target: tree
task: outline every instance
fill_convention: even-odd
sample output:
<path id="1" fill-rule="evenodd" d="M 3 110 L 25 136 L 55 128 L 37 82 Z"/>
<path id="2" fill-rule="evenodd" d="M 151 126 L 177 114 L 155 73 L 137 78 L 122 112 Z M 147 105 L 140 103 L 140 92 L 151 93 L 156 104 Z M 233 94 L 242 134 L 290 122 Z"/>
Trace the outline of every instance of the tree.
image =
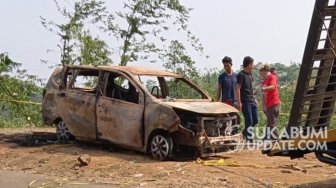
<path id="1" fill-rule="evenodd" d="M 216 68 L 212 69 L 206 69 L 204 73 L 200 75 L 197 82 L 202 88 L 208 92 L 208 94 L 213 98 L 211 99 L 216 99 L 216 94 L 218 83 L 218 78 L 221 72 L 221 70 L 219 70 Z"/>
<path id="2" fill-rule="evenodd" d="M 111 59 L 109 58 L 110 52 L 107 45 L 105 41 L 102 40 L 97 37 L 92 37 L 90 33 L 90 25 L 98 26 L 103 23 L 103 20 L 107 14 L 104 2 L 97 0 L 82 0 L 74 3 L 74 10 L 72 11 L 67 10 L 67 8 L 62 8 L 57 0 L 54 0 L 58 10 L 66 19 L 66 23 L 58 24 L 52 21 L 48 21 L 45 18 L 41 17 L 41 22 L 44 27 L 48 30 L 57 34 L 60 38 L 62 45 L 60 43 L 58 46 L 62 52 L 61 59 L 62 65 L 69 64 L 107 64 L 112 63 Z"/>
<path id="3" fill-rule="evenodd" d="M 121 54 L 120 59 L 120 65 L 124 66 L 131 62 L 143 59 L 151 58 L 150 62 L 155 62 L 154 56 L 165 48 L 162 43 L 167 41 L 166 35 L 172 25 L 178 31 L 185 31 L 188 39 L 194 49 L 203 53 L 203 48 L 199 41 L 188 29 L 189 11 L 192 9 L 188 9 L 179 2 L 179 0 L 127 0 L 124 4 L 124 9 L 111 15 L 109 21 L 108 29 L 115 37 L 117 41 L 121 40 L 122 42 L 119 48 Z M 116 22 L 124 24 L 113 24 Z"/>
<path id="4" fill-rule="evenodd" d="M 40 101 L 41 97 L 41 88 L 35 84 L 42 81 L 35 76 L 27 74 L 27 70 L 21 70 L 20 68 L 21 64 L 16 62 L 11 59 L 4 53 L 0 53 L 0 118 L 0 127 L 7 127 L 27 125 L 41 125 L 41 106 L 37 103 L 32 101 Z"/>
<path id="5" fill-rule="evenodd" d="M 197 38 L 188 30 L 189 12 L 192 9 L 188 9 L 177 0 L 125 0 L 123 9 L 112 13 L 108 12 L 104 1 L 98 0 L 79 0 L 75 2 L 73 10 L 69 11 L 67 7 L 61 8 L 58 0 L 54 0 L 58 10 L 67 20 L 64 24 L 58 24 L 41 17 L 42 25 L 50 31 L 54 32 L 61 37 L 62 45 L 58 45 L 62 52 L 62 64 L 87 64 L 93 61 L 97 64 L 107 64 L 112 62 L 110 58 L 111 54 L 119 56 L 118 64 L 124 66 L 131 62 L 142 60 L 147 60 L 154 62 L 159 59 L 158 54 L 161 54 L 167 47 L 163 45 L 168 39 L 165 37 L 172 28 L 180 33 L 184 33 L 186 40 L 192 48 L 203 55 L 203 47 Z M 96 32 L 108 33 L 111 38 L 107 41 L 111 42 L 113 47 L 109 48 L 106 42 L 96 37 L 91 37 L 92 28 L 96 28 Z"/>
<path id="6" fill-rule="evenodd" d="M 182 43 L 176 40 L 173 40 L 168 48 L 160 55 L 160 59 L 164 61 L 163 67 L 167 69 L 168 70 L 179 73 L 189 78 L 195 79 L 196 80 L 197 79 L 199 75 L 197 70 L 195 66 L 194 67 L 195 63 L 187 53 L 185 48 Z"/>
<path id="7" fill-rule="evenodd" d="M 80 45 L 80 55 L 78 58 L 79 63 L 89 65 L 87 64 L 102 65 L 106 65 L 112 63 L 112 62 L 109 57 L 110 53 L 107 48 L 107 46 L 105 42 L 96 38 L 91 38 L 93 37 L 89 35 L 85 35 L 80 37 L 81 44 Z"/>

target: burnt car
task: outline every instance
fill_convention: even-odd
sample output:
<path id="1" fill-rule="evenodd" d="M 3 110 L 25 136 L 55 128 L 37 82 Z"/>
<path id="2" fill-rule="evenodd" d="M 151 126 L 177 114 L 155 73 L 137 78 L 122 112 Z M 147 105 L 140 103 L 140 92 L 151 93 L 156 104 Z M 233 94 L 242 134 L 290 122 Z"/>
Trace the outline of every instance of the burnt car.
<path id="1" fill-rule="evenodd" d="M 83 141 L 94 142 L 108 142 L 126 148 L 151 153 L 155 159 L 164 160 L 172 156 L 178 148 L 189 148 L 200 156 L 209 156 L 227 150 L 227 145 L 236 142 L 241 139 L 241 134 L 233 134 L 232 127 L 239 127 L 240 119 L 238 110 L 228 105 L 218 102 L 213 102 L 210 96 L 189 80 L 176 73 L 149 68 L 126 66 L 96 66 L 72 65 L 56 68 L 51 76 L 43 93 L 43 118 L 46 125 L 56 125 L 56 133 L 60 142 L 66 142 L 72 138 Z"/>

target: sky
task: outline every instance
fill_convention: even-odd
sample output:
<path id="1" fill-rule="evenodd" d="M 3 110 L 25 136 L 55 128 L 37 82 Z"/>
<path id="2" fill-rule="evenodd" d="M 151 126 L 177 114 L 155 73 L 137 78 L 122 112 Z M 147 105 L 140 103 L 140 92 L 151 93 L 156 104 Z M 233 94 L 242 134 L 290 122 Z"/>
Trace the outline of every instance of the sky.
<path id="1" fill-rule="evenodd" d="M 225 56 L 230 56 L 233 60 L 233 69 L 238 70 L 244 57 L 248 55 L 254 58 L 255 62 L 279 63 L 289 64 L 292 62 L 299 63 L 301 62 L 306 41 L 313 8 L 315 1 L 310 0 L 209 0 L 180 0 L 187 8 L 193 8 L 190 14 L 189 28 L 200 40 L 205 49 L 205 54 L 209 55 L 208 59 L 201 57 L 196 54 L 192 54 L 192 58 L 196 61 L 196 67 L 202 71 L 211 68 L 222 68 L 221 59 Z M 56 35 L 45 30 L 40 23 L 40 16 L 59 22 L 64 21 L 57 11 L 53 0 L 35 0 L 31 1 L 13 0 L 2 0 L 0 9 L 0 52 L 6 52 L 15 61 L 22 63 L 24 68 L 31 74 L 37 75 L 41 78 L 48 78 L 52 71 L 48 66 L 60 63 L 60 54 L 57 45 L 60 41 Z M 121 4 L 123 0 L 110 0 L 109 4 Z M 41 59 L 48 60 L 49 64 L 42 64 Z M 159 65 L 145 64 L 142 66 L 157 66 Z"/>

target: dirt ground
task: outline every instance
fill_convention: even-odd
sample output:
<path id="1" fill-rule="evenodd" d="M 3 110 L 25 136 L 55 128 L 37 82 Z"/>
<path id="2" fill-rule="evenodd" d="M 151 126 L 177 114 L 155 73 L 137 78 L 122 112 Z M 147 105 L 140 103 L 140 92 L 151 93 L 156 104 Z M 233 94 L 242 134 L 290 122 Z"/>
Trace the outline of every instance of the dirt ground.
<path id="1" fill-rule="evenodd" d="M 189 159 L 161 162 L 153 160 L 150 156 L 141 153 L 113 148 L 108 146 L 102 146 L 83 143 L 76 143 L 63 145 L 54 143 L 55 137 L 54 129 L 48 128 L 38 129 L 0 129 L 0 170 L 4 173 L 13 174 L 11 173 L 40 174 L 51 177 L 57 177 L 52 187 L 68 184 L 78 185 L 82 182 L 105 184 L 114 187 L 255 187 L 336 187 L 336 167 L 319 162 L 312 153 L 303 158 L 292 160 L 285 157 L 270 157 L 263 155 L 257 150 L 245 150 L 235 153 L 230 153 L 197 162 L 193 159 Z M 77 158 L 87 153 L 92 161 L 86 166 L 81 166 Z M 48 186 L 41 180 L 33 180 L 28 187 Z"/>

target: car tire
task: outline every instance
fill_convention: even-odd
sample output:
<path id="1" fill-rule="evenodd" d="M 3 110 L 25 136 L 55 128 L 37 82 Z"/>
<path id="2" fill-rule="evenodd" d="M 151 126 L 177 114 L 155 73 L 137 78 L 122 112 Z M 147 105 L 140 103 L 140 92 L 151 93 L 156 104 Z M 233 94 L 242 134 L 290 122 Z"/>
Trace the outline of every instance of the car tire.
<path id="1" fill-rule="evenodd" d="M 156 135 L 152 137 L 150 144 L 150 152 L 152 155 L 154 159 L 162 161 L 166 160 L 171 156 L 173 149 L 173 143 L 171 137 L 167 134 L 156 134 Z"/>
<path id="2" fill-rule="evenodd" d="M 65 144 L 69 142 L 71 140 L 72 136 L 70 132 L 66 126 L 63 120 L 61 120 L 56 123 L 56 131 L 57 141 L 60 143 Z"/>

